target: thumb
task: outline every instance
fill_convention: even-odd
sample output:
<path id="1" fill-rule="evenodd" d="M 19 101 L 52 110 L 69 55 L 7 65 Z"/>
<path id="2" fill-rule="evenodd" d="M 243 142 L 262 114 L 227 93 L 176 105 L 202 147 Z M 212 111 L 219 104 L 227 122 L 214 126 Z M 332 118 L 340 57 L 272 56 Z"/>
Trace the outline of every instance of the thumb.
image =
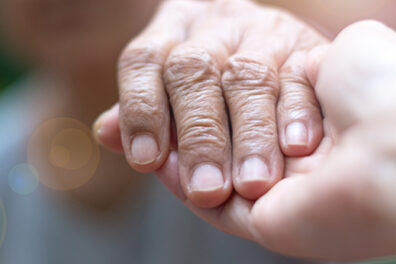
<path id="1" fill-rule="evenodd" d="M 93 126 L 93 132 L 94 136 L 98 143 L 99 143 L 103 146 L 111 151 L 118 153 L 123 153 L 123 149 L 121 141 L 121 136 L 119 124 L 119 105 L 118 103 L 110 109 L 101 114 L 95 122 Z"/>

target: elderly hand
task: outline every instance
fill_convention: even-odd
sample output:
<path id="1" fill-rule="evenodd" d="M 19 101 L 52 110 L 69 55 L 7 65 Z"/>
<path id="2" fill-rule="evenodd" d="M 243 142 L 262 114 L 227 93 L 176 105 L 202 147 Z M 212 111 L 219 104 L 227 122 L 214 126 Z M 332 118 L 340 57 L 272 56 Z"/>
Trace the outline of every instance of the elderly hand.
<path id="1" fill-rule="evenodd" d="M 178 164 L 182 188 L 187 197 L 195 204 L 202 207 L 215 207 L 227 200 L 233 188 L 244 198 L 256 200 L 284 176 L 284 155 L 295 157 L 311 154 L 320 143 L 323 133 L 321 112 L 313 90 L 305 75 L 304 64 L 307 53 L 313 48 L 327 41 L 313 29 L 284 11 L 259 6 L 249 1 L 240 0 L 186 1 L 165 1 L 152 22 L 141 35 L 131 41 L 121 56 L 119 67 L 120 93 L 120 129 L 117 125 L 118 106 L 102 116 L 96 124 L 97 138 L 105 145 L 114 150 L 120 150 L 121 146 L 119 135 L 121 131 L 123 150 L 131 167 L 142 172 L 154 171 L 162 166 L 169 155 L 173 117 L 177 136 Z"/>
<path id="2" fill-rule="evenodd" d="M 265 247 L 284 254 L 295 256 L 326 260 L 348 261 L 396 255 L 396 136 L 396 106 L 396 34 L 390 29 L 377 22 L 365 21 L 353 25 L 344 30 L 330 47 L 321 67 L 316 89 L 325 117 L 325 137 L 316 152 L 309 157 L 299 158 L 287 158 L 286 163 L 285 179 L 279 182 L 266 194 L 256 201 L 250 201 L 235 193 L 230 200 L 218 208 L 204 209 L 196 207 L 181 191 L 177 170 L 178 154 L 173 152 L 163 168 L 158 172 L 162 182 L 191 209 L 205 220 L 226 232 L 256 241 Z M 315 83 L 315 73 L 321 57 L 316 49 L 311 54 L 306 66 L 307 73 Z"/>

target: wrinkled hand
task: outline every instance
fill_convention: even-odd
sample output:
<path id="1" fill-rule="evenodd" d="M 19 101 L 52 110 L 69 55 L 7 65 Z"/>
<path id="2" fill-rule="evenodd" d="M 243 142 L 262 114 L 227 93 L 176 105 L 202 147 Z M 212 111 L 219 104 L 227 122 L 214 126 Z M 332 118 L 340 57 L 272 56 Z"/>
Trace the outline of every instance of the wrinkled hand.
<path id="1" fill-rule="evenodd" d="M 202 209 L 195 206 L 181 191 L 177 171 L 178 153 L 172 152 L 165 166 L 158 173 L 163 183 L 191 209 L 205 220 L 226 232 L 256 241 L 265 247 L 284 254 L 302 257 L 330 260 L 354 260 L 396 255 L 396 139 L 395 135 L 396 127 L 396 36 L 395 32 L 376 22 L 366 21 L 351 26 L 344 30 L 330 47 L 321 67 L 316 88 L 325 116 L 325 137 L 316 152 L 309 157 L 299 158 L 287 158 L 286 163 L 286 178 L 277 183 L 270 191 L 255 202 L 247 200 L 235 193 L 224 205 L 214 209 Z M 307 63 L 306 69 L 309 76 L 316 82 L 315 72 L 321 58 L 315 50 Z"/>
<path id="2" fill-rule="evenodd" d="M 188 199 L 200 207 L 216 207 L 228 199 L 234 187 L 241 196 L 248 199 L 258 199 L 284 176 L 284 155 L 295 157 L 311 154 L 319 144 L 323 135 L 321 112 L 313 90 L 305 75 L 304 64 L 307 53 L 313 48 L 327 42 L 322 36 L 308 26 L 284 11 L 259 6 L 249 1 L 239 0 L 195 1 L 175 1 L 165 1 L 149 27 L 128 45 L 120 59 L 119 71 L 120 89 L 120 128 L 114 126 L 117 122 L 117 106 L 100 118 L 96 126 L 100 133 L 97 137 L 103 144 L 115 150 L 120 150 L 120 131 L 124 153 L 131 167 L 142 172 L 154 171 L 162 166 L 168 157 L 170 149 L 178 150 L 178 166 L 182 189 Z M 172 140 L 172 121 L 173 117 L 176 139 Z"/>

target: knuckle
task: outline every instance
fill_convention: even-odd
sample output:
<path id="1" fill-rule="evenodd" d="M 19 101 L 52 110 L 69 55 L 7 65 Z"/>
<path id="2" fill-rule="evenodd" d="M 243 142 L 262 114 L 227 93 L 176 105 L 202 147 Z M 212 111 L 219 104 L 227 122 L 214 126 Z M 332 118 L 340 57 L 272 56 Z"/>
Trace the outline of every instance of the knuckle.
<path id="1" fill-rule="evenodd" d="M 147 90 L 140 89 L 138 90 L 134 90 L 126 91 L 122 97 L 121 95 L 120 103 L 124 112 L 132 113 L 134 115 L 131 117 L 136 117 L 137 115 L 141 115 L 143 114 L 152 116 L 153 118 L 162 114 L 163 109 L 163 105 L 151 92 Z"/>
<path id="2" fill-rule="evenodd" d="M 264 145 L 272 146 L 274 144 L 274 140 L 277 140 L 277 126 L 272 117 L 267 116 L 263 118 L 251 117 L 246 119 L 244 123 L 239 127 L 237 131 L 235 131 L 235 138 L 242 142 L 257 142 L 261 141 Z"/>
<path id="3" fill-rule="evenodd" d="M 147 102 L 133 98 L 120 107 L 120 124 L 124 127 L 128 129 L 131 134 L 137 131 L 155 131 L 162 128 L 166 126 L 167 119 L 163 109 L 158 105 Z"/>
<path id="4" fill-rule="evenodd" d="M 292 64 L 288 64 L 283 66 L 279 75 L 280 80 L 283 82 L 290 83 L 296 83 L 305 86 L 309 87 L 310 85 L 305 73 L 305 71 L 303 63 L 296 63 Z"/>
<path id="5" fill-rule="evenodd" d="M 120 100 L 121 112 L 126 120 L 133 120 L 133 122 L 141 122 L 138 120 L 148 120 L 152 119 L 155 121 L 159 117 L 161 117 L 164 105 L 160 96 L 158 96 L 158 90 L 152 88 L 152 82 L 157 80 L 152 80 L 153 74 L 146 75 L 150 73 L 160 72 L 161 68 L 161 56 L 157 48 L 152 45 L 143 45 L 139 46 L 132 42 L 124 51 L 119 60 L 119 79 L 122 89 L 120 89 Z"/>
<path id="6" fill-rule="evenodd" d="M 320 108 L 314 90 L 311 86 L 306 76 L 304 66 L 301 62 L 305 60 L 305 53 L 301 52 L 298 52 L 291 55 L 291 62 L 285 64 L 282 68 L 279 75 L 282 88 L 281 91 L 281 98 L 277 108 L 281 113 L 284 112 L 290 114 L 295 118 L 312 117 L 313 114 L 320 114 Z"/>
<path id="7" fill-rule="evenodd" d="M 149 44 L 143 45 L 135 45 L 132 43 L 123 51 L 118 63 L 119 72 L 121 77 L 128 76 L 128 78 L 132 78 L 138 75 L 143 73 L 147 70 L 160 70 L 163 63 L 163 55 L 161 51 L 153 45 Z"/>
<path id="8" fill-rule="evenodd" d="M 210 116 L 206 116 L 198 115 L 200 116 L 190 117 L 183 122 L 183 126 L 178 130 L 179 138 L 179 150 L 190 153 L 196 153 L 199 155 L 210 153 L 214 150 L 218 153 L 225 153 L 227 146 L 228 141 L 227 134 L 224 127 L 221 125 L 221 121 L 217 120 Z"/>
<path id="9" fill-rule="evenodd" d="M 239 55 L 235 55 L 229 59 L 225 66 L 225 69 L 222 78 L 222 82 L 226 89 L 233 93 L 247 92 L 258 89 L 265 92 L 267 94 L 277 97 L 279 92 L 278 76 L 276 67 L 270 64 L 266 64 L 253 58 L 253 56 Z"/>
<path id="10" fill-rule="evenodd" d="M 157 91 L 154 89 L 149 89 L 150 85 L 150 78 L 147 78 L 147 72 L 157 72 L 161 67 L 159 56 L 156 48 L 149 45 L 138 47 L 134 45 L 130 45 L 123 53 L 119 62 L 119 80 L 122 87 L 120 90 L 120 102 L 122 113 L 127 113 L 132 114 L 131 118 L 135 118 L 137 116 L 149 115 L 153 117 L 160 116 L 163 105 L 160 100 L 160 96 L 157 96 Z"/>
<path id="11" fill-rule="evenodd" d="M 317 115 L 321 115 L 320 105 L 313 90 L 309 86 L 305 86 L 297 82 L 290 83 L 287 85 L 294 87 L 289 89 L 283 89 L 281 99 L 278 105 L 278 111 L 281 113 L 287 113 L 295 119 L 307 117 L 312 117 Z"/>
<path id="12" fill-rule="evenodd" d="M 186 48 L 184 49 L 179 49 L 173 52 L 168 59 L 165 65 L 164 76 L 165 84 L 169 90 L 173 90 L 174 88 L 183 90 L 187 88 L 202 88 L 202 83 L 206 86 L 213 84 L 218 84 L 220 76 L 220 72 L 217 61 L 213 55 L 205 49 L 199 48 Z"/>
<path id="13" fill-rule="evenodd" d="M 297 91 L 291 91 L 286 93 L 283 97 L 282 102 L 279 106 L 281 110 L 289 112 L 293 112 L 301 116 L 312 115 L 312 113 L 319 113 L 319 104 L 313 92 L 302 93 Z"/>

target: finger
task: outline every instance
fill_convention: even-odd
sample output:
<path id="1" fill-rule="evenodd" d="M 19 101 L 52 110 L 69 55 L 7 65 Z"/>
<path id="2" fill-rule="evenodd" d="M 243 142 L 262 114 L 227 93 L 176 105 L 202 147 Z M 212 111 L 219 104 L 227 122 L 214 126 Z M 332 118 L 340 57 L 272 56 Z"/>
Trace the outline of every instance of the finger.
<path id="1" fill-rule="evenodd" d="M 280 85 L 281 85 L 279 101 L 277 107 L 277 111 L 279 138 L 280 145 L 282 150 L 285 155 L 293 157 L 303 156 L 311 154 L 319 145 L 323 136 L 323 130 L 321 110 L 313 89 L 308 80 L 305 73 L 304 66 L 307 52 L 303 51 L 297 51 L 290 55 L 290 56 L 280 70 Z"/>
<path id="2" fill-rule="evenodd" d="M 391 200 L 388 195 L 395 191 L 384 187 L 393 185 L 380 183 L 381 173 L 371 170 L 379 165 L 378 154 L 369 149 L 373 138 L 381 138 L 370 132 L 371 138 L 359 138 L 359 134 L 352 132 L 361 130 L 355 114 L 362 109 L 366 110 L 371 108 L 370 103 L 382 102 L 371 109 L 377 110 L 386 105 L 386 100 L 376 100 L 375 95 L 384 94 L 389 98 L 394 74 L 394 42 L 389 42 L 390 38 L 395 38 L 395 34 L 387 28 L 377 22 L 364 22 L 353 25 L 341 34 L 331 48 L 323 63 L 317 89 L 321 95 L 322 105 L 327 111 L 327 118 L 335 124 L 341 138 L 340 144 L 326 160 L 326 166 L 321 166 L 308 178 L 292 178 L 277 185 L 269 195 L 259 200 L 253 211 L 254 222 L 262 237 L 262 244 L 269 246 L 275 251 L 302 257 L 311 257 L 338 260 L 350 260 L 358 258 L 370 258 L 392 254 L 395 250 L 393 241 L 395 236 L 392 217 L 392 225 L 387 221 L 384 212 L 393 212 L 380 206 Z M 375 127 L 375 131 L 387 131 L 380 126 L 371 124 L 378 119 L 377 115 L 367 127 Z M 349 138 L 343 137 L 347 131 Z M 367 90 L 376 92 L 366 94 Z M 382 87 L 387 91 L 381 91 Z M 374 81 L 379 77 L 378 82 Z"/>
<path id="3" fill-rule="evenodd" d="M 321 65 L 327 53 L 330 46 L 329 44 L 325 44 L 315 48 L 308 53 L 304 66 L 305 70 L 305 73 L 311 85 L 314 87 L 316 86 Z"/>
<path id="4" fill-rule="evenodd" d="M 381 205 L 387 204 L 394 192 L 391 188 L 385 188 L 378 180 L 381 174 L 377 171 L 373 171 L 376 162 L 372 152 L 356 138 L 357 134 L 353 134 L 354 144 L 340 145 L 326 159 L 326 166 L 319 167 L 309 175 L 285 179 L 274 187 L 269 194 L 257 201 L 252 210 L 252 221 L 257 233 L 257 240 L 263 246 L 280 253 L 299 257 L 329 260 L 346 261 L 383 256 L 393 253 L 395 249 L 394 243 L 388 243 L 394 240 L 394 217 L 387 218 L 393 209 L 385 210 Z"/>
<path id="5" fill-rule="evenodd" d="M 98 143 L 99 143 L 108 149 L 114 152 L 119 153 L 123 153 L 123 149 L 121 139 L 121 134 L 119 124 L 119 104 L 116 104 L 109 110 L 103 113 L 95 122 L 93 129 L 94 136 Z"/>
<path id="6" fill-rule="evenodd" d="M 250 199 L 256 199 L 269 190 L 283 176 L 283 156 L 279 148 L 277 130 L 275 106 L 278 98 L 279 89 L 278 80 L 278 64 L 280 60 L 276 51 L 270 43 L 279 42 L 272 39 L 263 40 L 256 35 L 250 37 L 246 34 L 243 42 L 236 53 L 228 61 L 225 66 L 222 81 L 225 96 L 229 110 L 233 134 L 233 179 L 234 187 L 241 196 Z"/>
<path id="7" fill-rule="evenodd" d="M 180 175 L 183 188 L 186 195 L 192 202 L 201 207 L 214 207 L 224 202 L 228 197 L 231 191 L 231 146 L 227 114 L 220 81 L 221 71 L 220 67 L 228 54 L 228 50 L 215 27 L 216 23 L 209 21 L 206 25 L 202 25 L 198 31 L 194 32 L 189 41 L 175 48 L 169 56 L 164 73 L 164 77 L 176 123 L 178 140 L 179 164 Z"/>
<path id="8" fill-rule="evenodd" d="M 385 204 L 394 193 L 393 188 L 387 188 L 387 193 L 379 192 L 378 185 L 374 183 L 376 177 L 366 175 L 373 161 L 372 157 L 366 157 L 367 151 L 361 149 L 362 145 L 351 145 L 347 150 L 343 148 L 326 159 L 326 168 L 318 167 L 313 173 L 285 179 L 280 182 L 266 195 L 261 198 L 255 203 L 246 200 L 237 195 L 233 195 L 226 205 L 212 209 L 203 209 L 195 206 L 183 196 L 183 192 L 178 197 L 195 213 L 209 223 L 227 233 L 256 241 L 266 248 L 287 255 L 306 258 L 330 260 L 355 260 L 359 258 L 365 258 L 383 256 L 394 252 L 394 243 L 388 243 L 394 239 L 394 219 L 373 228 L 373 218 L 369 217 L 363 217 L 362 213 L 378 213 L 383 215 L 384 210 L 362 211 L 369 204 L 374 208 L 378 208 L 378 204 Z M 176 152 L 157 173 L 161 180 L 172 192 L 176 193 L 181 184 L 178 180 L 177 162 L 178 156 Z M 366 164 L 356 168 L 355 164 Z M 366 202 L 373 198 L 376 202 Z M 378 247 L 378 240 L 383 244 Z M 373 240 L 366 240 L 369 236 Z"/>
<path id="9" fill-rule="evenodd" d="M 164 165 L 156 173 L 160 181 L 179 199 L 191 210 L 210 224 L 227 233 L 232 234 L 247 239 L 253 239 L 254 237 L 252 228 L 251 213 L 250 213 L 253 203 L 244 199 L 237 195 L 234 195 L 227 203 L 227 205 L 211 209 L 203 209 L 193 204 L 184 194 L 180 180 L 178 168 L 178 160 L 179 156 L 177 152 L 172 151 Z"/>
<path id="10" fill-rule="evenodd" d="M 187 25 L 194 14 L 204 3 L 196 2 L 168 1 L 162 7 L 151 25 L 137 38 L 130 43 L 124 51 L 120 59 L 119 66 L 120 98 L 120 123 L 123 147 L 127 159 L 132 168 L 141 172 L 153 171 L 161 165 L 168 154 L 169 149 L 170 123 L 168 100 L 162 81 L 163 65 L 171 49 L 177 44 L 184 40 L 187 33 Z"/>
<path id="11" fill-rule="evenodd" d="M 252 209 L 252 221 L 256 231 L 256 240 L 263 246 L 276 252 L 297 257 L 303 257 L 316 258 L 320 257 L 315 252 L 323 242 L 315 236 L 315 241 L 310 241 L 316 229 L 319 233 L 324 230 L 317 230 L 318 224 L 316 217 L 313 210 L 318 209 L 323 213 L 324 220 L 329 209 L 317 195 L 324 195 L 316 192 L 314 184 L 317 180 L 314 176 L 309 179 L 305 176 L 299 177 L 291 177 L 283 180 L 273 187 L 269 193 L 258 200 Z M 327 241 L 327 237 L 323 237 L 323 241 Z M 316 188 L 323 190 L 318 185 Z M 335 200 L 340 197 L 334 197 Z"/>

